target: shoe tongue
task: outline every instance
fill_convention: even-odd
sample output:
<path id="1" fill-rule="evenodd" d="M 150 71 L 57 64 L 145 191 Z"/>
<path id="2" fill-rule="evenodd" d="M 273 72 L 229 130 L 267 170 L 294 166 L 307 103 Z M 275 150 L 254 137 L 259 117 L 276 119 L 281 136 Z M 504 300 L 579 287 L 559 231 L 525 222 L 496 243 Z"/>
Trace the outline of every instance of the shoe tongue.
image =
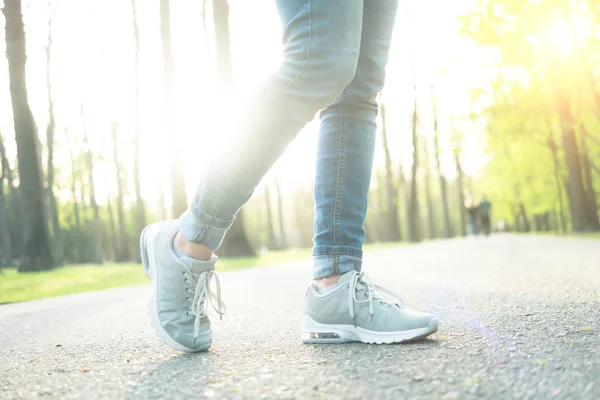
<path id="1" fill-rule="evenodd" d="M 215 264 L 217 260 L 217 256 L 213 256 L 210 260 L 203 261 L 188 257 L 183 257 L 179 259 L 183 262 L 187 267 L 191 269 L 191 270 L 194 275 L 198 275 L 203 272 L 207 271 L 211 271 L 215 270 Z"/>
<path id="2" fill-rule="evenodd" d="M 338 281 L 338 284 L 343 284 L 348 282 L 353 279 L 353 278 L 356 273 L 355 271 L 350 271 L 341 275 Z"/>

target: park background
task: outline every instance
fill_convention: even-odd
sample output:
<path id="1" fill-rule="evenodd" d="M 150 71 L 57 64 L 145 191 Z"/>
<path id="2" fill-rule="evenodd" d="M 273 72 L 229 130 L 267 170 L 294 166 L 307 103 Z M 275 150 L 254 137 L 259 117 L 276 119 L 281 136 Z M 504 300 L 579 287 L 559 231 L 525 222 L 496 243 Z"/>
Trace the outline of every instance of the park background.
<path id="1" fill-rule="evenodd" d="M 74 0 L 4 0 L 0 22 L 0 68 L 0 144 L 2 167 L 0 182 L 0 303 L 101 288 L 146 282 L 139 265 L 138 240 L 141 229 L 150 222 L 177 217 L 187 206 L 198 180 L 215 149 L 228 145 L 227 131 L 248 98 L 243 98 L 277 67 L 281 54 L 280 25 L 273 1 L 176 0 L 87 2 Z M 561 1 L 428 0 L 401 1 L 378 122 L 377 148 L 366 223 L 368 248 L 468 235 L 464 204 L 479 201 L 484 195 L 491 201 L 493 225 L 513 232 L 591 235 L 599 231 L 600 149 L 600 6 L 592 1 Z M 309 257 L 312 235 L 314 157 L 319 124 L 315 121 L 306 127 L 264 179 L 241 212 L 219 254 L 223 270 Z"/>

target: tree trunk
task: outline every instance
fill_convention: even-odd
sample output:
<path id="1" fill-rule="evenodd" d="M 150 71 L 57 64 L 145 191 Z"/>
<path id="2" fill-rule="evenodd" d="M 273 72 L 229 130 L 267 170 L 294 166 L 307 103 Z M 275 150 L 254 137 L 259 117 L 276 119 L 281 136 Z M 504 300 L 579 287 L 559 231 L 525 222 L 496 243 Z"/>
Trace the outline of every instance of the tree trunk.
<path id="1" fill-rule="evenodd" d="M 588 150 L 586 141 L 587 133 L 584 124 L 580 122 L 580 141 L 581 149 L 582 167 L 584 179 L 586 196 L 588 211 L 588 219 L 590 230 L 596 231 L 600 230 L 600 223 L 598 217 L 598 209 L 596 196 L 592 174 L 591 162 L 589 158 Z"/>
<path id="2" fill-rule="evenodd" d="M 432 195 L 431 190 L 431 178 L 430 167 L 429 152 L 427 142 L 426 140 L 423 145 L 425 160 L 426 171 L 425 182 L 425 192 L 427 205 L 428 219 L 428 228 L 429 238 L 432 239 L 437 236 L 436 232 L 436 228 L 434 210 Z"/>
<path id="3" fill-rule="evenodd" d="M 48 44 L 46 48 L 46 59 L 47 63 L 46 80 L 49 110 L 48 108 L 49 118 L 46 133 L 47 148 L 48 152 L 47 163 L 47 191 L 48 211 L 52 229 L 52 238 L 56 265 L 61 265 L 63 261 L 63 249 L 60 230 L 58 209 L 55 195 L 53 190 L 55 173 L 54 166 L 54 145 L 55 121 L 54 103 L 52 93 L 52 88 L 50 74 L 52 43 L 52 20 L 50 18 L 48 40 Z"/>
<path id="4" fill-rule="evenodd" d="M 81 227 L 81 221 L 79 209 L 79 202 L 77 196 L 77 189 L 78 173 L 75 160 L 71 149 L 69 146 L 69 153 L 71 165 L 71 194 L 73 205 L 73 210 L 75 221 L 75 232 L 73 236 L 73 243 L 75 248 L 76 258 L 75 263 L 83 263 L 83 242 L 82 244 L 83 231 Z M 70 140 L 67 135 L 68 142 L 70 142 Z"/>
<path id="5" fill-rule="evenodd" d="M 580 155 L 575 134 L 575 129 L 573 116 L 567 99 L 561 96 L 559 99 L 558 109 L 560 120 L 565 161 L 568 172 L 567 191 L 573 228 L 574 231 L 578 232 L 594 230 L 594 222 L 589 212 L 588 201 L 584 186 L 582 172 Z"/>
<path id="6" fill-rule="evenodd" d="M 135 219 L 135 233 L 136 243 L 139 243 L 139 237 L 146 224 L 145 217 L 145 208 L 141 193 L 140 166 L 140 151 L 141 137 L 140 132 L 141 128 L 140 117 L 140 83 L 141 79 L 140 74 L 140 53 L 139 32 L 136 5 L 136 0 L 131 0 L 133 19 L 134 53 L 135 51 L 134 66 L 134 74 L 135 78 L 134 93 L 134 153 L 133 157 L 134 169 L 134 181 L 136 202 Z M 141 258 L 139 246 L 135 246 L 136 252 L 136 260 L 141 263 Z"/>
<path id="7" fill-rule="evenodd" d="M 555 141 L 554 136 L 550 123 L 548 119 L 546 119 L 546 123 L 548 130 L 548 136 L 547 143 L 551 153 L 553 163 L 554 173 L 554 177 L 556 189 L 556 193 L 559 207 L 559 214 L 560 228 L 562 233 L 566 233 L 567 229 L 565 218 L 564 207 L 562 192 L 562 182 L 560 170 L 560 163 L 557 150 L 557 146 Z"/>
<path id="8" fill-rule="evenodd" d="M 213 0 L 213 14 L 215 31 L 216 49 L 219 77 L 223 92 L 228 93 L 232 93 L 234 85 L 233 81 L 229 32 L 229 8 L 227 0 Z M 250 245 L 244 226 L 243 210 L 240 210 L 223 242 L 220 254 L 233 254 L 238 257 L 245 256 L 254 256 L 255 254 Z"/>
<path id="9" fill-rule="evenodd" d="M 164 117 L 167 127 L 176 127 L 176 114 L 175 110 L 176 98 L 175 74 L 172 47 L 170 23 L 170 0 L 160 0 L 160 24 L 162 42 L 163 60 L 163 87 L 164 109 Z M 172 214 L 173 218 L 178 218 L 188 207 L 183 169 L 181 162 L 181 156 L 177 149 L 177 140 L 173 140 L 173 129 L 168 129 L 164 132 L 169 132 L 168 136 L 164 138 L 168 141 L 172 200 Z"/>
<path id="10" fill-rule="evenodd" d="M 461 236 L 467 236 L 466 223 L 465 207 L 464 186 L 464 180 L 462 168 L 460 161 L 459 152 L 459 148 L 455 146 L 454 151 L 454 155 L 457 171 L 457 179 L 458 189 L 460 216 L 460 220 Z"/>
<path id="11" fill-rule="evenodd" d="M 117 123 L 113 123 L 112 130 L 114 149 L 114 164 L 116 173 L 117 191 L 117 213 L 119 232 L 119 241 L 115 259 L 120 262 L 130 260 L 129 241 L 127 230 L 123 205 L 124 192 L 122 174 L 122 168 L 119 159 L 117 133 L 118 127 Z"/>
<path id="12" fill-rule="evenodd" d="M 0 239 L 2 254 L 2 260 L 0 260 L 0 270 L 1 270 L 4 263 L 1 261 L 5 261 L 8 265 L 12 264 L 12 242 L 9 218 L 8 217 L 8 209 L 6 199 L 4 193 L 4 181 L 7 173 L 6 171 L 4 159 L 4 154 L 0 154 L 0 159 L 2 167 L 2 174 L 0 177 Z"/>
<path id="13" fill-rule="evenodd" d="M 279 231 L 279 249 L 287 249 L 287 241 L 285 229 L 285 224 L 283 204 L 283 198 L 280 186 L 278 181 L 276 178 L 275 182 L 275 186 L 277 194 L 278 213 Z"/>
<path id="14" fill-rule="evenodd" d="M 90 194 L 90 204 L 92 208 L 93 216 L 93 262 L 96 264 L 102 264 L 103 260 L 102 247 L 102 238 L 101 223 L 99 215 L 99 208 L 96 200 L 94 180 L 94 173 L 93 154 L 89 142 L 87 131 L 87 125 L 84 117 L 83 106 L 81 112 L 83 127 L 84 142 L 86 149 L 86 158 L 88 174 L 88 182 Z"/>
<path id="15" fill-rule="evenodd" d="M 108 242 L 110 243 L 110 247 L 109 251 L 111 260 L 116 261 L 118 257 L 119 252 L 117 242 L 117 235 L 115 225 L 115 220 L 109 192 L 108 193 L 109 183 L 108 177 L 107 175 L 106 184 L 107 191 L 106 196 L 106 201 L 108 217 L 109 221 L 110 237 Z"/>
<path id="16" fill-rule="evenodd" d="M 42 182 L 42 174 L 40 164 L 37 130 L 28 101 L 25 70 L 26 62 L 26 41 L 21 9 L 21 1 L 17 0 L 5 1 L 3 11 L 5 16 L 6 46 L 6 53 L 8 61 L 10 82 L 10 90 L 18 155 L 19 185 L 22 207 L 26 212 L 22 221 L 24 244 L 24 253 L 18 271 L 36 271 L 54 268 L 54 262 L 50 249 Z"/>
<path id="17" fill-rule="evenodd" d="M 446 238 L 450 238 L 454 236 L 454 234 L 450 218 L 449 206 L 447 192 L 447 184 L 446 179 L 442 172 L 441 167 L 438 126 L 437 103 L 435 97 L 433 100 L 434 126 L 434 142 L 436 163 L 442 201 L 444 220 L 444 235 Z"/>
<path id="18" fill-rule="evenodd" d="M 0 133 L 0 158 L 2 175 L 2 179 L 6 178 L 7 183 L 9 190 L 9 197 L 6 201 L 6 221 L 8 232 L 8 239 L 11 246 L 11 258 L 17 257 L 21 250 L 22 240 L 20 223 L 21 219 L 21 211 L 18 190 L 14 187 L 12 173 L 6 154 L 5 148 L 3 144 L 3 139 Z M 16 223 L 11 225 L 11 214 Z M 18 227 L 15 235 L 14 233 L 14 229 L 10 229 L 14 226 Z"/>
<path id="19" fill-rule="evenodd" d="M 528 233 L 531 231 L 531 224 L 524 205 L 521 201 L 518 205 L 519 213 L 522 223 L 523 232 Z"/>
<path id="20" fill-rule="evenodd" d="M 244 209 L 240 209 L 236 216 L 235 221 L 229 229 L 221 247 L 217 252 L 220 257 L 247 257 L 255 255 L 254 251 L 250 246 L 244 227 L 245 227 L 244 220 Z"/>
<path id="21" fill-rule="evenodd" d="M 420 213 L 418 199 L 418 193 L 417 176 L 419 160 L 418 153 L 418 144 L 417 125 L 418 121 L 417 100 L 417 90 L 415 81 L 414 70 L 413 71 L 414 100 L 412 124 L 412 151 L 413 161 L 411 171 L 411 183 L 409 207 L 409 225 L 409 240 L 412 242 L 417 242 L 422 240 L 421 232 Z"/>
<path id="22" fill-rule="evenodd" d="M 275 234 L 271 203 L 270 194 L 269 184 L 265 182 L 265 188 L 264 193 L 265 203 L 267 218 L 267 231 L 268 235 L 267 239 L 267 246 L 269 250 L 273 250 L 277 249 L 277 244 Z"/>
<path id="23" fill-rule="evenodd" d="M 398 192 L 396 187 L 392 168 L 392 164 L 389 147 L 387 133 L 386 108 L 383 102 L 380 107 L 381 110 L 382 130 L 383 147 L 385 158 L 386 184 L 387 194 L 387 219 L 389 228 L 388 233 L 388 239 L 391 241 L 398 241 L 402 240 L 399 221 L 398 218 Z"/>

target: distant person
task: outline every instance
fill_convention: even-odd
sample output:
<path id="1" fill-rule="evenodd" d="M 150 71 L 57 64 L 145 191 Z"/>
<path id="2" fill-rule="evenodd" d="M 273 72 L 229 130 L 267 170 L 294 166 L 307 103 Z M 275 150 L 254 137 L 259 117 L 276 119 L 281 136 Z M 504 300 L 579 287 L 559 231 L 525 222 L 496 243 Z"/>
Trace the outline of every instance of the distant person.
<path id="1" fill-rule="evenodd" d="M 468 220 L 469 230 L 471 234 L 475 236 L 479 234 L 478 223 L 478 206 L 476 205 L 469 199 L 466 203 L 465 206 L 468 216 Z"/>
<path id="2" fill-rule="evenodd" d="M 283 27 L 283 59 L 278 70 L 272 74 L 254 95 L 249 109 L 230 110 L 238 125 L 228 149 L 219 154 L 212 154 L 210 144 L 197 150 L 198 157 L 212 159 L 188 209 L 177 221 L 160 222 L 146 227 L 141 237 L 141 250 L 144 267 L 153 284 L 149 313 L 152 325 L 158 336 L 175 349 L 190 352 L 208 350 L 213 340 L 207 311 L 209 302 L 218 314 L 225 313 L 218 276 L 215 272 L 215 254 L 241 206 L 248 201 L 260 180 L 299 132 L 320 111 L 320 128 L 316 160 L 313 280 L 306 293 L 302 331 L 302 340 L 309 343 L 338 343 L 352 341 L 371 343 L 392 343 L 425 337 L 437 331 L 438 321 L 432 314 L 410 311 L 390 295 L 368 281 L 362 271 L 362 248 L 365 238 L 364 224 L 374 153 L 378 106 L 376 99 L 384 84 L 385 71 L 398 2 L 394 0 L 275 0 Z"/>
<path id="3" fill-rule="evenodd" d="M 484 195 L 478 207 L 481 226 L 481 229 L 486 236 L 489 236 L 491 232 L 491 221 L 490 223 L 491 215 L 491 204 Z"/>

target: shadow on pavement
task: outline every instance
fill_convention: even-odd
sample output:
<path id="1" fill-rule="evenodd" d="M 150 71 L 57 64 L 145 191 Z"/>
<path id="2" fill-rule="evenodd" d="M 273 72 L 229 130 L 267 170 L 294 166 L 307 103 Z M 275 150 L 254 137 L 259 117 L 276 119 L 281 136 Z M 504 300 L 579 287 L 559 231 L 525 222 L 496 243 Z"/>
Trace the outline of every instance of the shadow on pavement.
<path id="1" fill-rule="evenodd" d="M 161 364 L 141 376 L 139 381 L 132 387 L 124 397 L 126 399 L 165 399 L 172 398 L 176 394 L 178 398 L 191 398 L 204 397 L 203 394 L 206 385 L 211 377 L 213 369 L 213 359 L 219 355 L 209 352 L 190 354 L 183 354 L 176 356 Z"/>

